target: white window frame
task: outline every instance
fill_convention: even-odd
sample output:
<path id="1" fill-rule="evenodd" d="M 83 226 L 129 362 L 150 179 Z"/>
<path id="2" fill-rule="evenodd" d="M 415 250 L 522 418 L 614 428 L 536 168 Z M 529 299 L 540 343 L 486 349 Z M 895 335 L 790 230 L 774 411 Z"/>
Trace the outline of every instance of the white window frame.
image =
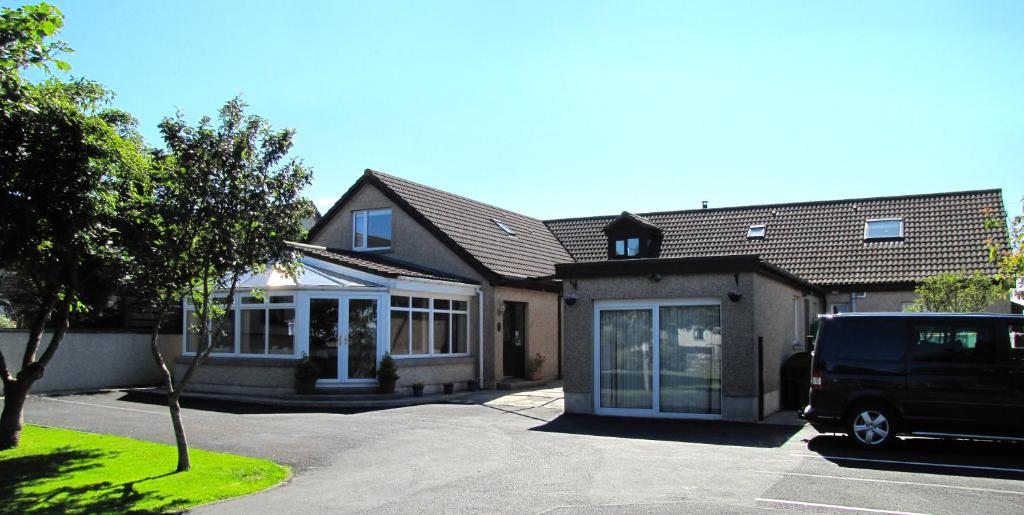
<path id="1" fill-rule="evenodd" d="M 864 227 L 864 241 L 890 240 L 903 239 L 905 236 L 905 224 L 903 218 L 893 217 L 888 218 L 866 219 Z M 898 236 L 870 236 L 870 224 L 878 222 L 899 222 L 899 232 Z"/>
<path id="2" fill-rule="evenodd" d="M 747 239 L 764 239 L 766 236 L 766 224 L 757 224 L 749 226 L 747 234 Z"/>
<path id="3" fill-rule="evenodd" d="M 389 217 L 389 221 L 392 231 L 392 243 L 393 245 L 393 214 L 391 208 L 380 208 L 378 209 L 356 210 L 352 212 L 352 249 L 356 251 L 365 251 L 388 250 L 393 246 L 391 245 L 379 247 L 370 247 L 369 242 L 370 236 L 368 232 L 369 222 L 370 216 L 374 214 L 387 213 Z M 361 229 L 364 237 L 363 246 L 358 246 L 356 240 L 357 229 Z M 362 227 L 357 227 L 360 225 L 358 221 L 359 215 L 363 215 Z"/>
<path id="4" fill-rule="evenodd" d="M 429 295 L 418 292 L 393 292 L 387 298 L 388 318 L 387 352 L 390 352 L 391 336 L 390 328 L 391 314 L 394 310 L 406 313 L 409 324 L 407 348 L 407 354 L 390 354 L 395 360 L 435 358 L 465 357 L 471 355 L 470 310 L 471 298 L 465 297 L 438 295 Z M 413 312 L 427 313 L 428 352 L 424 354 L 412 354 L 412 348 L 413 334 L 411 317 Z M 438 353 L 434 351 L 434 313 L 447 313 L 449 321 L 448 340 L 450 353 Z M 455 333 L 454 314 L 465 314 L 466 353 L 454 353 L 453 338 Z M 438 309 L 434 307 L 437 300 L 466 303 L 466 310 L 446 309 Z M 391 297 L 409 297 L 409 307 L 397 306 L 391 306 Z M 412 298 L 423 298 L 428 300 L 428 308 L 412 308 Z"/>
<path id="5" fill-rule="evenodd" d="M 302 346 L 301 353 L 309 354 L 309 327 L 310 323 L 309 304 L 312 299 L 319 299 L 336 300 L 338 304 L 338 318 L 337 322 L 338 340 L 338 377 L 334 379 L 318 379 L 317 384 L 322 385 L 366 384 L 377 383 L 377 378 L 370 378 L 350 379 L 348 365 L 349 339 L 349 302 L 353 300 L 371 300 L 377 302 L 376 366 L 378 366 L 385 353 L 389 350 L 386 346 L 389 342 L 385 335 L 389 333 L 390 329 L 387 324 L 388 318 L 384 316 L 383 308 L 388 307 L 389 299 L 387 295 L 368 292 L 352 293 L 348 292 L 320 291 L 303 293 L 300 304 L 303 308 L 302 325 L 300 331 Z"/>
<path id="6" fill-rule="evenodd" d="M 595 414 L 601 415 L 706 420 L 721 420 L 722 414 L 678 413 L 660 412 L 660 308 L 672 306 L 719 306 L 720 323 L 724 326 L 722 318 L 721 300 L 716 298 L 684 298 L 673 299 L 599 300 L 594 302 L 593 333 L 593 404 Z M 648 409 L 620 408 L 601 407 L 600 360 L 601 311 L 616 311 L 617 310 L 650 310 L 652 314 L 652 351 L 652 407 Z M 726 358 L 723 353 L 720 364 L 719 376 L 727 369 Z M 723 393 L 720 387 L 719 394 L 719 405 L 721 409 Z"/>
<path id="7" fill-rule="evenodd" d="M 252 291 L 236 292 L 232 308 L 233 318 L 233 352 L 211 352 L 209 356 L 230 357 L 239 357 L 265 359 L 284 359 L 295 358 L 299 356 L 299 343 L 300 315 L 297 305 L 297 292 L 293 291 L 281 292 L 263 292 L 264 302 L 242 305 L 241 298 L 253 296 Z M 270 309 L 292 309 L 294 314 L 292 321 L 292 354 L 269 354 L 269 313 Z M 246 310 L 254 311 L 264 309 L 264 354 L 240 353 L 240 327 L 241 311 Z M 197 353 L 188 350 L 188 319 L 189 312 L 194 311 L 194 307 L 187 300 L 183 305 L 183 328 L 182 355 L 193 356 Z M 292 301 L 288 303 L 270 303 L 270 296 L 291 296 Z M 211 333 L 207 338 L 213 338 Z"/>

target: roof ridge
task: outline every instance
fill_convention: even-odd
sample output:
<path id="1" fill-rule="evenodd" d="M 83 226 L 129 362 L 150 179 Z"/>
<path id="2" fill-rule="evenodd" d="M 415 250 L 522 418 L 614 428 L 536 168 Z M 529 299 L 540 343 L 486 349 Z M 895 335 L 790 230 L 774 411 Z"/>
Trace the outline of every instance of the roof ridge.
<path id="1" fill-rule="evenodd" d="M 371 175 L 382 176 L 412 184 L 431 190 L 462 199 L 475 204 L 492 208 L 501 211 L 509 213 L 534 221 L 544 224 L 543 220 L 508 209 L 484 202 L 462 195 L 445 190 L 398 176 L 377 170 L 367 168 L 363 174 Z"/>
<path id="2" fill-rule="evenodd" d="M 630 213 L 635 215 L 644 217 L 658 215 L 738 210 L 761 208 L 771 208 L 816 205 L 825 205 L 855 202 L 912 199 L 945 196 L 965 196 L 969 194 L 994 193 L 1003 193 L 1001 188 L 968 190 L 887 196 L 882 196 L 793 202 L 766 204 L 755 204 L 709 208 L 703 208 L 657 211 L 641 213 Z M 543 220 L 544 224 L 563 222 L 605 219 L 609 218 L 613 219 L 621 215 L 593 215 L 581 217 L 571 217 Z"/>

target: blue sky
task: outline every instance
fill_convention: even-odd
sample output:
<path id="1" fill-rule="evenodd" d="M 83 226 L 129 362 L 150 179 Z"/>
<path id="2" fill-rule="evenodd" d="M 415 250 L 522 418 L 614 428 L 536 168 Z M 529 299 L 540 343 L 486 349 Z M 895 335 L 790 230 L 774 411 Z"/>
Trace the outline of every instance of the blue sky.
<path id="1" fill-rule="evenodd" d="M 514 1 L 416 2 L 170 2 L 57 0 L 67 19 L 62 35 L 77 51 L 69 58 L 75 75 L 95 79 L 118 93 L 116 104 L 137 116 L 150 143 L 160 143 L 155 124 L 179 108 L 194 121 L 238 93 L 276 126 L 298 129 L 295 153 L 314 169 L 314 182 L 307 194 L 325 209 L 367 168 L 378 169 L 539 218 L 696 208 L 706 199 L 711 207 L 1003 187 L 1009 213 L 1019 213 L 1024 189 L 1024 2 L 568 2 Z"/>

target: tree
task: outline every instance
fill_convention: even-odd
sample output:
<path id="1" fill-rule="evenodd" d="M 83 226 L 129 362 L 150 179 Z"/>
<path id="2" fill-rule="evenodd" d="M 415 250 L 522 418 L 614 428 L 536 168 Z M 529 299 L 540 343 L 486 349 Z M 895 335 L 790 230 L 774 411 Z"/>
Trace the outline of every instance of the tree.
<path id="1" fill-rule="evenodd" d="M 1009 229 L 1009 247 L 996 245 L 993 241 L 989 241 L 990 256 L 991 260 L 997 263 L 1000 269 L 1000 278 L 1007 282 L 1011 287 L 1017 286 L 1020 280 L 1024 278 L 1024 214 L 1013 217 Z M 1002 225 L 1002 220 L 992 220 L 993 225 Z M 1021 199 L 1022 205 L 1024 207 L 1024 198 Z"/>
<path id="2" fill-rule="evenodd" d="M 994 302 L 1006 297 L 1006 292 L 999 281 L 978 272 L 971 274 L 961 273 L 941 273 L 927 278 L 914 290 L 918 297 L 911 307 L 911 311 L 940 312 L 981 312 Z"/>
<path id="3" fill-rule="evenodd" d="M 112 95 L 98 84 L 83 79 L 64 83 L 51 76 L 38 84 L 23 79 L 21 71 L 32 65 L 49 72 L 49 63 L 66 70 L 67 64 L 52 58 L 57 53 L 71 50 L 63 43 L 49 40 L 63 25 L 62 13 L 52 6 L 41 4 L 0 12 L 0 267 L 17 275 L 31 295 L 29 333 L 20 368 L 15 372 L 0 353 L 0 377 L 3 383 L 5 401 L 0 420 L 0 449 L 14 448 L 20 443 L 24 403 L 31 386 L 41 378 L 64 339 L 72 313 L 90 309 L 81 293 L 105 290 L 124 264 L 123 229 L 134 216 L 123 201 L 136 193 L 145 183 L 147 162 L 131 116 L 108 108 Z M 40 355 L 43 332 L 49 324 L 54 329 L 48 345 Z"/>
<path id="4" fill-rule="evenodd" d="M 213 127 L 211 119 L 204 116 L 195 127 L 189 126 L 180 115 L 164 119 L 160 126 L 168 151 L 159 157 L 153 177 L 153 190 L 139 210 L 146 213 L 136 230 L 131 277 L 140 296 L 149 299 L 157 315 L 150 338 L 153 356 L 163 375 L 169 410 L 178 450 L 177 471 L 188 471 L 190 466 L 187 440 L 180 416 L 180 396 L 203 361 L 208 357 L 216 340 L 229 336 L 222 321 L 231 313 L 236 285 L 245 274 L 262 270 L 270 263 L 293 274 L 299 265 L 286 241 L 303 238 L 302 220 L 312 215 L 312 204 L 300 195 L 312 176 L 297 158 L 286 158 L 292 146 L 293 130 L 273 131 L 265 119 L 245 114 L 246 104 L 236 97 L 219 110 L 219 125 Z M 165 315 L 184 298 L 195 308 L 188 321 L 189 333 L 197 342 L 196 352 L 181 375 L 175 378 L 156 343 Z"/>

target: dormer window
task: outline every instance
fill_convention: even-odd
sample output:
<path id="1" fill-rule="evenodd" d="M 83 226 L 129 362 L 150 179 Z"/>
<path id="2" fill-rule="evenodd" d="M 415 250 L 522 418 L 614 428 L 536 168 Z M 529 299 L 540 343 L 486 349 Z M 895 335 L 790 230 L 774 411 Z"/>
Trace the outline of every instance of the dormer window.
<path id="1" fill-rule="evenodd" d="M 748 228 L 747 237 L 750 240 L 764 240 L 766 233 L 766 225 L 752 225 Z"/>
<path id="2" fill-rule="evenodd" d="M 390 249 L 392 241 L 391 220 L 391 209 L 376 209 L 374 210 L 361 210 L 353 212 L 352 241 L 352 249 L 358 251 L 385 250 Z"/>
<path id="3" fill-rule="evenodd" d="M 616 257 L 635 257 L 639 255 L 640 251 L 640 238 L 627 238 L 623 239 L 615 240 L 614 245 L 614 253 Z"/>
<path id="4" fill-rule="evenodd" d="M 604 226 L 603 231 L 608 239 L 608 259 L 654 258 L 658 256 L 662 239 L 662 230 L 647 219 L 627 212 L 623 213 Z"/>
<path id="5" fill-rule="evenodd" d="M 516 235 L 513 229 L 506 223 L 500 220 L 492 218 L 492 220 L 506 235 L 510 236 L 515 237 Z"/>
<path id="6" fill-rule="evenodd" d="M 902 218 L 887 218 L 885 219 L 878 219 L 866 220 L 864 236 L 865 241 L 903 240 L 904 236 L 904 224 Z"/>

